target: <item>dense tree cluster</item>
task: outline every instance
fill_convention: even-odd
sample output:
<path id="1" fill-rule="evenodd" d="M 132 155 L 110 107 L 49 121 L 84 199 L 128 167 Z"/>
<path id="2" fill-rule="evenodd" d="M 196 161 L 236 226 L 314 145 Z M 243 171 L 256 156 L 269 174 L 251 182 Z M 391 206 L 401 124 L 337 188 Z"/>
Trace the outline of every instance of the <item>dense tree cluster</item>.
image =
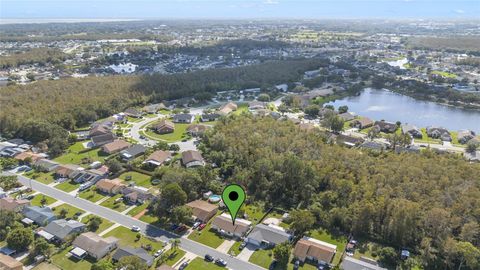
<path id="1" fill-rule="evenodd" d="M 7 68 L 16 67 L 20 65 L 27 64 L 34 64 L 45 65 L 46 63 L 57 64 L 66 60 L 68 55 L 62 52 L 61 50 L 53 48 L 34 48 L 25 52 L 16 53 L 6 56 L 0 57 L 0 68 Z"/>
<path id="2" fill-rule="evenodd" d="M 244 116 L 237 119 L 229 118 L 220 123 L 207 134 L 203 147 L 206 157 L 219 166 L 228 182 L 235 182 L 245 186 L 251 198 L 288 209 L 307 209 L 315 218 L 315 227 L 321 227 L 384 243 L 397 249 L 407 248 L 420 256 L 425 269 L 452 269 L 464 264 L 464 269 L 477 269 L 480 261 L 479 249 L 480 243 L 480 164 L 471 164 L 458 157 L 450 155 L 439 155 L 427 150 L 421 154 L 369 153 L 325 143 L 325 136 L 320 132 L 301 132 L 293 123 L 286 121 L 276 121 L 270 118 L 253 118 Z M 309 227 L 296 226 L 296 230 L 303 231 Z M 294 211 L 295 215 L 308 216 L 303 212 Z"/>

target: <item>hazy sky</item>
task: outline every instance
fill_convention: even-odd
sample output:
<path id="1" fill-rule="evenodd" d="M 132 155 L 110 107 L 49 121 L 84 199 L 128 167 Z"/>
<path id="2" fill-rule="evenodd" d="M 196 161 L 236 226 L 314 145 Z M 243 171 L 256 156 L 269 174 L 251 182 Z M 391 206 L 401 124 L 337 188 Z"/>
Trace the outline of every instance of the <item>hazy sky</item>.
<path id="1" fill-rule="evenodd" d="M 0 18 L 283 18 L 420 18 L 480 18 L 480 0 L 326 0 L 95 0 L 0 0 Z"/>

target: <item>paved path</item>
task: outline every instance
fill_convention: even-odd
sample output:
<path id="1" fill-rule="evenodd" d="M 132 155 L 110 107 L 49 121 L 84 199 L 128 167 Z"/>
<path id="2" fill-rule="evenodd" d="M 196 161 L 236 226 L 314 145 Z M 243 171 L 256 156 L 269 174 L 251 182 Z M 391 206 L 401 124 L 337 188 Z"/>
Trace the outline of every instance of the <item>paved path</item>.
<path id="1" fill-rule="evenodd" d="M 248 261 L 251 256 L 255 251 L 256 248 L 253 245 L 249 244 L 240 252 L 240 254 L 235 258 L 237 258 L 244 261 Z"/>
<path id="2" fill-rule="evenodd" d="M 155 226 L 122 214 L 111 209 L 97 205 L 87 200 L 76 197 L 60 190 L 41 183 L 26 177 L 9 172 L 3 172 L 4 175 L 16 175 L 20 183 L 35 190 L 53 198 L 66 202 L 71 205 L 78 208 L 129 228 L 133 226 L 138 226 L 143 234 L 158 239 L 158 240 L 168 242 L 172 239 L 179 238 L 181 242 L 180 245 L 183 250 L 196 254 L 197 256 L 204 257 L 207 253 L 216 258 L 223 258 L 228 264 L 229 268 L 236 270 L 259 270 L 265 268 L 235 258 L 192 240 L 181 238 L 177 235 L 161 229 Z"/>
<path id="3" fill-rule="evenodd" d="M 226 254 L 228 254 L 228 252 L 233 245 L 234 245 L 236 241 L 231 239 L 228 239 L 224 241 L 220 246 L 216 248 L 217 251 L 222 252 Z"/>

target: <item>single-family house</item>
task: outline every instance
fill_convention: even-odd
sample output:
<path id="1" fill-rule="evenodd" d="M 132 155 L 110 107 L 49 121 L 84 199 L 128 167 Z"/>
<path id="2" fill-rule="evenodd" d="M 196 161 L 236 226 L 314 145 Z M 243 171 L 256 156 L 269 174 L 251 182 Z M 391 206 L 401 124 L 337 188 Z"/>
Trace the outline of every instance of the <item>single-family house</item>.
<path id="1" fill-rule="evenodd" d="M 200 200 L 196 200 L 185 204 L 192 209 L 192 213 L 195 218 L 205 223 L 209 221 L 217 212 L 218 210 L 218 206 L 214 204 L 209 203 L 206 201 Z"/>
<path id="2" fill-rule="evenodd" d="M 362 117 L 362 118 L 354 120 L 351 124 L 351 126 L 359 129 L 363 129 L 371 127 L 374 125 L 374 121 L 369 118 L 365 117 Z"/>
<path id="3" fill-rule="evenodd" d="M 237 104 L 233 103 L 234 102 L 230 102 L 228 103 L 223 105 L 219 108 L 218 113 L 222 115 L 226 115 L 232 112 L 232 111 L 236 111 L 238 107 Z"/>
<path id="4" fill-rule="evenodd" d="M 10 256 L 6 255 L 0 253 L 0 269 L 3 270 L 23 270 L 23 264 L 19 261 L 15 259 Z"/>
<path id="5" fill-rule="evenodd" d="M 135 144 L 126 149 L 121 151 L 120 154 L 123 160 L 130 160 L 135 158 L 145 153 L 146 151 L 146 147 L 140 144 Z"/>
<path id="6" fill-rule="evenodd" d="M 206 114 L 202 114 L 200 120 L 201 122 L 205 122 L 216 121 L 219 117 L 220 119 L 221 115 L 217 113 L 210 113 Z"/>
<path id="7" fill-rule="evenodd" d="M 45 157 L 39 154 L 27 151 L 19 153 L 13 157 L 20 162 L 25 163 L 30 162 L 34 164 L 37 160 L 44 158 Z"/>
<path id="8" fill-rule="evenodd" d="M 264 102 L 256 101 L 251 101 L 250 103 L 249 101 L 248 107 L 249 105 L 249 110 L 252 110 L 250 111 L 265 109 L 266 107 L 266 106 Z"/>
<path id="9" fill-rule="evenodd" d="M 324 262 L 330 263 L 335 255 L 337 250 L 337 246 L 332 244 L 327 243 L 313 238 L 308 237 L 304 237 L 296 243 L 295 248 L 293 253 L 296 259 L 301 260 L 299 261 L 304 262 L 307 260 L 315 262 L 323 261 Z"/>
<path id="10" fill-rule="evenodd" d="M 94 124 L 87 135 L 91 138 L 98 136 L 112 133 L 113 123 L 109 121 L 104 121 L 106 122 L 96 123 Z"/>
<path id="11" fill-rule="evenodd" d="M 230 215 L 223 213 L 222 215 L 216 216 L 211 224 L 211 228 L 217 231 L 218 233 L 232 237 L 242 238 L 250 230 L 251 226 L 251 222 L 247 220 L 243 219 L 238 219 L 240 218 L 235 219 L 235 224 L 233 224 Z"/>
<path id="12" fill-rule="evenodd" d="M 119 239 L 112 237 L 103 238 L 100 236 L 92 232 L 87 232 L 81 234 L 74 240 L 72 244 L 75 248 L 71 252 L 73 256 L 80 258 L 84 258 L 87 254 L 92 257 L 98 260 L 102 258 L 117 247 Z"/>
<path id="13" fill-rule="evenodd" d="M 349 112 L 345 112 L 345 113 L 338 114 L 339 117 L 345 121 L 350 121 L 355 119 L 355 115 L 353 115 L 353 114 Z"/>
<path id="14" fill-rule="evenodd" d="M 108 134 L 104 134 L 91 137 L 92 142 L 94 145 L 95 146 L 100 146 L 113 142 L 116 138 L 116 136 L 112 133 L 106 133 Z"/>
<path id="15" fill-rule="evenodd" d="M 427 136 L 436 139 L 440 139 L 443 141 L 452 141 L 451 135 L 447 129 L 440 127 L 430 127 L 432 126 L 426 128 L 426 130 Z"/>
<path id="16" fill-rule="evenodd" d="M 131 144 L 123 140 L 116 140 L 114 141 L 106 144 L 102 146 L 102 151 L 108 154 L 111 154 L 116 153 L 128 148 Z"/>
<path id="17" fill-rule="evenodd" d="M 385 121 L 381 120 L 383 121 L 375 121 L 374 126 L 378 127 L 379 129 L 379 131 L 386 133 L 393 133 L 396 131 L 397 127 L 398 126 L 394 123 L 389 122 Z"/>
<path id="18" fill-rule="evenodd" d="M 281 227 L 273 225 L 258 224 L 253 228 L 252 232 L 248 235 L 246 240 L 248 243 L 258 247 L 264 248 L 268 248 L 286 242 L 290 242 L 292 238 L 292 235 L 288 233 Z"/>
<path id="19" fill-rule="evenodd" d="M 173 122 L 176 123 L 192 123 L 195 119 L 194 115 L 192 114 L 177 114 L 173 116 Z"/>
<path id="20" fill-rule="evenodd" d="M 187 133 L 191 135 L 192 136 L 202 136 L 205 132 L 207 130 L 210 128 L 211 128 L 211 126 L 199 124 L 192 124 L 187 127 Z"/>
<path id="21" fill-rule="evenodd" d="M 117 263 L 120 259 L 125 257 L 132 256 L 139 258 L 142 261 L 148 266 L 150 267 L 153 263 L 154 259 L 154 257 L 149 254 L 145 249 L 141 248 L 123 247 L 119 247 L 114 254 L 113 253 L 112 260 Z"/>
<path id="22" fill-rule="evenodd" d="M 338 134 L 338 135 L 333 134 L 335 141 L 337 144 L 342 145 L 349 147 L 352 147 L 357 146 L 363 143 L 364 141 L 365 140 L 359 137 L 356 137 L 342 134 Z"/>
<path id="23" fill-rule="evenodd" d="M 116 178 L 111 180 L 109 179 L 103 179 L 99 180 L 96 184 L 96 190 L 104 193 L 111 194 L 117 194 L 121 193 L 122 189 L 126 188 L 126 186 L 123 181 L 122 179 Z"/>
<path id="24" fill-rule="evenodd" d="M 381 151 L 386 149 L 388 147 L 384 144 L 379 142 L 371 141 L 366 141 L 359 146 L 360 148 L 375 151 Z"/>
<path id="25" fill-rule="evenodd" d="M 44 172 L 52 172 L 59 164 L 59 163 L 52 161 L 48 159 L 43 158 L 36 161 L 33 166 L 38 170 Z"/>
<path id="26" fill-rule="evenodd" d="M 91 170 L 78 171 L 78 172 L 72 179 L 74 182 L 79 183 L 83 183 L 90 182 L 95 183 L 106 176 L 106 172 L 96 169 L 89 169 Z"/>
<path id="27" fill-rule="evenodd" d="M 472 139 L 474 139 L 476 135 L 475 132 L 474 132 L 470 130 L 459 130 L 457 136 L 458 142 L 462 144 L 466 144 L 468 142 Z"/>
<path id="28" fill-rule="evenodd" d="M 132 187 L 128 187 L 121 190 L 122 195 L 123 193 L 123 198 L 125 199 L 127 203 L 135 204 L 137 203 L 142 204 L 152 199 L 154 196 L 148 192 L 148 189 L 143 187 L 138 186 L 134 186 Z"/>
<path id="29" fill-rule="evenodd" d="M 124 111 L 125 115 L 130 116 L 128 117 L 141 118 L 143 114 L 143 112 L 138 110 L 134 108 L 129 108 Z"/>
<path id="30" fill-rule="evenodd" d="M 375 264 L 354 258 L 349 256 L 345 256 L 340 266 L 341 270 L 360 270 L 358 269 L 365 270 L 387 270 L 387 268 L 383 268 Z"/>
<path id="31" fill-rule="evenodd" d="M 22 212 L 26 219 L 33 222 L 37 224 L 37 225 L 44 226 L 53 221 L 57 219 L 54 213 L 51 209 L 47 207 L 31 206 L 25 206 Z"/>
<path id="32" fill-rule="evenodd" d="M 2 197 L 4 198 L 0 198 L 0 210 L 4 210 L 14 212 L 19 212 L 23 211 L 24 207 L 28 206 L 30 205 L 30 201 L 22 199 L 16 199 L 9 197 Z"/>
<path id="33" fill-rule="evenodd" d="M 409 124 L 403 124 L 402 123 L 401 128 L 403 134 L 408 134 L 413 138 L 417 138 L 421 139 L 423 136 L 421 130 L 417 127 L 413 125 Z"/>
<path id="34" fill-rule="evenodd" d="M 37 233 L 38 234 L 50 241 L 54 240 L 65 241 L 69 236 L 77 234 L 83 232 L 87 226 L 83 223 L 79 222 L 75 220 L 71 220 L 59 219 L 60 220 L 55 220 L 51 222 L 42 230 Z M 46 233 L 41 232 L 47 232 Z"/>
<path id="35" fill-rule="evenodd" d="M 147 112 L 145 113 L 153 114 L 157 113 L 160 110 L 168 108 L 162 103 L 157 103 L 159 104 L 151 104 L 144 107 L 143 106 L 143 111 Z"/>
<path id="36" fill-rule="evenodd" d="M 149 164 L 153 166 L 159 166 L 166 162 L 170 161 L 172 157 L 171 153 L 166 151 L 161 150 L 157 150 L 159 151 L 156 151 L 151 154 L 147 158 L 143 163 Z"/>
<path id="37" fill-rule="evenodd" d="M 205 166 L 205 162 L 200 152 L 199 151 L 191 150 L 187 150 L 189 151 L 182 152 L 182 162 L 184 166 L 188 168 L 192 167 Z"/>
<path id="38" fill-rule="evenodd" d="M 64 164 L 66 165 L 60 164 L 55 169 L 55 176 L 58 178 L 74 178 L 79 172 L 84 170 L 84 168 L 80 166 L 72 164 Z"/>
<path id="39" fill-rule="evenodd" d="M 159 122 L 152 126 L 152 128 L 156 133 L 160 134 L 164 134 L 173 133 L 175 129 L 174 123 L 166 119 L 163 119 L 159 121 Z"/>

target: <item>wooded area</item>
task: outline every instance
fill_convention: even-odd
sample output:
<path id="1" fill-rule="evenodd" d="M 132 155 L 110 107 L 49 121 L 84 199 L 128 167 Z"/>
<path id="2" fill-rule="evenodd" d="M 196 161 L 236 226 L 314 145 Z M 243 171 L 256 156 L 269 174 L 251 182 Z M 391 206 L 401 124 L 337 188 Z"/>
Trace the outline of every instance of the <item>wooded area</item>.
<path id="1" fill-rule="evenodd" d="M 237 119 L 226 119 L 207 134 L 204 147 L 205 155 L 221 168 L 222 172 L 229 182 L 238 183 L 246 187 L 251 200 L 261 200 L 270 205 L 288 210 L 297 208 L 308 209 L 316 218 L 315 228 L 322 227 L 334 232 L 351 233 L 357 238 L 365 238 L 400 249 L 405 247 L 418 255 L 425 269 L 457 269 L 461 263 L 464 269 L 478 269 L 480 261 L 480 164 L 470 164 L 459 157 L 451 155 L 440 155 L 427 150 L 421 154 L 397 154 L 390 152 L 375 154 L 325 143 L 326 135 L 320 132 L 302 132 L 291 122 L 274 120 L 270 118 L 252 118 L 244 116 Z"/>
<path id="2" fill-rule="evenodd" d="M 57 64 L 62 62 L 66 60 L 68 55 L 64 53 L 59 49 L 45 48 L 35 48 L 25 52 L 21 52 L 5 56 L 0 57 L 0 68 L 16 67 L 23 64 L 35 64 L 37 63 L 41 65 L 47 63 Z"/>

